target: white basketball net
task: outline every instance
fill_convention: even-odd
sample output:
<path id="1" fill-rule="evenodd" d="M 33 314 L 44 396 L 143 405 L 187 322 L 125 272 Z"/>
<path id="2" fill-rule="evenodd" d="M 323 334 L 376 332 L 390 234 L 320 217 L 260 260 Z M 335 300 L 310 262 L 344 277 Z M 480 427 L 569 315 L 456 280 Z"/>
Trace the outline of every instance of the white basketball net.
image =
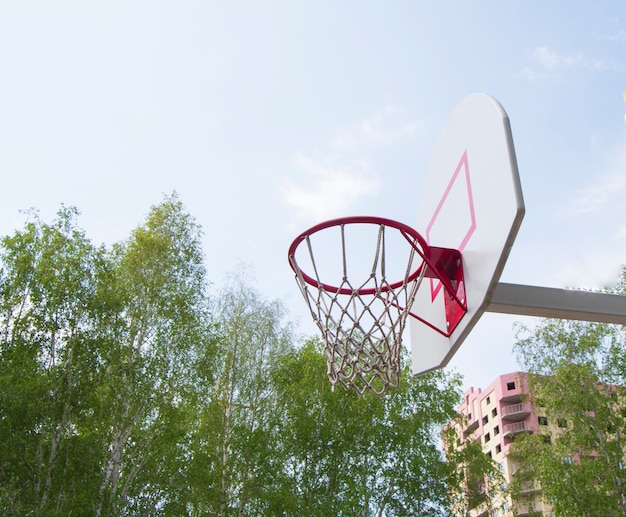
<path id="1" fill-rule="evenodd" d="M 347 263 L 345 226 L 341 225 L 341 242 L 343 269 L 343 279 L 340 285 L 328 290 L 319 276 L 310 236 L 305 239 L 317 286 L 312 286 L 304 280 L 301 269 L 295 267 L 296 278 L 315 322 L 321 331 L 325 346 L 329 377 L 333 391 L 338 383 L 346 389 L 354 388 L 361 396 L 368 390 L 381 396 L 388 387 L 397 387 L 400 379 L 400 361 L 402 337 L 407 317 L 424 274 L 426 267 L 422 267 L 418 278 L 410 279 L 411 274 L 417 270 L 424 259 L 415 250 L 416 243 L 412 246 L 407 246 L 406 267 L 402 281 L 398 282 L 398 271 L 393 271 L 391 281 L 387 280 L 385 232 L 395 230 L 380 223 L 377 232 L 375 254 L 369 277 L 358 286 L 350 282 Z M 374 293 L 361 294 L 366 289 Z"/>

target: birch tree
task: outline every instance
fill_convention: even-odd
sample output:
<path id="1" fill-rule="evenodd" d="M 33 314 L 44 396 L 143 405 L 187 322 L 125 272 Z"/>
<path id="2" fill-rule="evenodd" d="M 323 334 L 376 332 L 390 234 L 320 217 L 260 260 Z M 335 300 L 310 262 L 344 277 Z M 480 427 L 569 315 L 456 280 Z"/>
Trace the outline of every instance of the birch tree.
<path id="1" fill-rule="evenodd" d="M 214 309 L 218 332 L 218 361 L 215 368 L 215 384 L 199 414 L 199 424 L 194 434 L 194 469 L 196 477 L 194 488 L 196 499 L 195 514 L 222 516 L 235 515 L 259 515 L 266 495 L 266 466 L 272 457 L 276 459 L 275 444 L 271 442 L 270 425 L 272 413 L 276 410 L 275 395 L 271 375 L 277 360 L 293 347 L 294 340 L 290 325 L 285 323 L 285 308 L 279 301 L 266 301 L 252 286 L 244 269 L 238 269 L 216 297 Z"/>
<path id="2" fill-rule="evenodd" d="M 97 279 L 104 253 L 92 245 L 75 223 L 76 210 L 62 207 L 52 224 L 44 224 L 34 212 L 24 228 L 3 239 L 0 248 L 1 275 L 0 280 L 0 319 L 2 327 L 0 354 L 0 482 L 3 487 L 0 497 L 0 504 L 4 513 L 18 515 L 32 513 L 40 515 L 67 514 L 84 506 L 93 482 L 93 468 L 98 462 L 98 456 L 90 453 L 96 441 L 91 433 L 82 432 L 89 423 L 90 413 L 89 404 L 97 352 L 96 330 L 93 323 L 99 310 L 96 301 Z"/>
<path id="3" fill-rule="evenodd" d="M 539 434 L 517 438 L 512 452 L 516 453 L 525 467 L 518 477 L 523 482 L 532 481 L 539 482 L 545 499 L 553 505 L 556 516 L 592 515 L 615 516 L 626 514 L 626 471 L 625 462 L 626 440 L 626 352 L 623 329 L 618 326 L 592 323 L 555 320 L 544 320 L 535 329 L 521 328 L 515 348 L 524 367 L 535 375 L 530 378 L 531 396 L 542 420 Z M 613 292 L 625 293 L 623 276 Z"/>
<path id="4" fill-rule="evenodd" d="M 101 418 L 106 429 L 105 456 L 94 515 L 116 515 L 123 511 L 145 515 L 148 510 L 159 508 L 162 514 L 177 505 L 168 494 L 168 485 L 180 475 L 171 451 L 186 452 L 178 449 L 178 442 L 189 435 L 184 423 L 190 418 L 187 403 L 193 390 L 194 370 L 198 357 L 206 355 L 206 349 L 213 347 L 206 292 L 206 274 L 201 243 L 201 230 L 175 195 L 151 209 L 145 223 L 134 231 L 129 239 L 114 248 L 111 257 L 110 279 L 104 285 L 103 299 L 110 310 L 106 327 L 107 355 L 102 357 L 101 377 L 104 390 Z"/>
<path id="5" fill-rule="evenodd" d="M 327 379 L 325 357 L 319 340 L 311 340 L 303 347 L 293 351 L 282 359 L 275 373 L 279 409 L 275 414 L 277 421 L 275 428 L 280 434 L 275 441 L 282 463 L 268 479 L 267 495 L 275 515 L 334 515 L 383 516 L 406 515 L 427 516 L 446 515 L 447 508 L 446 483 L 447 468 L 439 444 L 441 427 L 454 417 L 459 397 L 459 378 L 441 371 L 418 377 L 411 375 L 405 359 L 400 386 L 380 397 L 370 394 L 361 397 L 354 392 L 341 389 L 332 392 Z"/>
<path id="6" fill-rule="evenodd" d="M 191 453 L 187 445 L 194 414 L 197 366 L 210 363 L 216 355 L 209 316 L 200 229 L 175 195 L 152 208 L 145 222 L 127 240 L 109 249 L 94 246 L 76 223 L 77 210 L 63 207 L 52 224 L 43 223 L 34 213 L 25 227 L 0 242 L 0 486 L 0 508 L 5 515 L 179 515 L 185 511 L 188 494 L 183 466 Z M 211 368 L 201 370 L 210 377 Z"/>

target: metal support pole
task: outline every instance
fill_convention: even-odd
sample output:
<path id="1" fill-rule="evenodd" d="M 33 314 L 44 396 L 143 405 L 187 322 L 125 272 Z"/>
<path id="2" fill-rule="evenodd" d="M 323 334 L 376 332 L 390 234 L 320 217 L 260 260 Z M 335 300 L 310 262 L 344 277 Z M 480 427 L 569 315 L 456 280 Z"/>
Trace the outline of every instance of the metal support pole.
<path id="1" fill-rule="evenodd" d="M 530 286 L 502 283 L 498 283 L 491 301 L 486 310 L 490 312 L 551 318 L 579 320 L 594 322 L 622 324 L 626 324 L 626 296 L 588 291 Z"/>

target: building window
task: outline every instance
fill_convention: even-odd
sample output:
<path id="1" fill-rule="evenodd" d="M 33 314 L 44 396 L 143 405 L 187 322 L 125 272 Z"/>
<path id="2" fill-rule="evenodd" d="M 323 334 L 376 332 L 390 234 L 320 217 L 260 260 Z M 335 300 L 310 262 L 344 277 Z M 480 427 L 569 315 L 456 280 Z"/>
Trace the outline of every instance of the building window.
<path id="1" fill-rule="evenodd" d="M 491 451 L 489 451 L 485 454 L 490 458 L 492 457 L 492 455 Z"/>
<path id="2" fill-rule="evenodd" d="M 497 408 L 494 408 L 492 411 L 492 417 L 496 417 L 498 413 L 497 412 Z"/>
<path id="3" fill-rule="evenodd" d="M 490 434 L 488 433 L 487 432 L 484 436 L 484 442 L 486 443 L 490 441 Z"/>
<path id="4" fill-rule="evenodd" d="M 495 426 L 493 431 L 494 433 L 494 435 L 498 435 L 500 431 L 499 430 L 499 426 Z"/>
<path id="5" fill-rule="evenodd" d="M 490 403 L 490 396 L 487 396 L 486 401 L 487 405 L 491 404 Z"/>
<path id="6" fill-rule="evenodd" d="M 496 453 L 500 453 L 501 451 L 501 446 L 502 445 L 498 444 L 495 449 L 496 451 Z"/>
<path id="7" fill-rule="evenodd" d="M 514 390 L 515 388 L 515 382 L 508 382 L 507 385 L 507 389 L 510 390 Z"/>
<path id="8" fill-rule="evenodd" d="M 538 416 L 538 421 L 539 425 L 546 426 L 548 425 L 548 421 L 547 417 L 543 416 Z"/>
<path id="9" fill-rule="evenodd" d="M 488 422 L 488 416 L 486 416 L 488 415 L 484 416 L 482 420 L 483 424 L 487 424 Z"/>

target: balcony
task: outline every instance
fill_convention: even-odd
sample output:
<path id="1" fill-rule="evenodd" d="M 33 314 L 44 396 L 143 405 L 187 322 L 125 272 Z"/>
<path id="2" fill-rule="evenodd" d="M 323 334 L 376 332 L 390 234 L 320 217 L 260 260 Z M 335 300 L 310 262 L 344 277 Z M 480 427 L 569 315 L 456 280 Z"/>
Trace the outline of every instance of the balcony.
<path id="1" fill-rule="evenodd" d="M 539 487 L 537 483 L 533 481 L 530 481 L 522 483 L 519 489 L 519 494 L 522 495 L 527 496 L 534 493 L 539 491 Z"/>
<path id="2" fill-rule="evenodd" d="M 508 393 L 502 396 L 500 400 L 503 402 L 509 403 L 520 402 L 522 399 L 522 395 L 519 389 L 512 392 L 513 393 Z"/>
<path id="3" fill-rule="evenodd" d="M 477 419 L 471 419 L 471 415 L 465 427 L 464 432 L 464 436 L 466 437 L 478 428 L 479 423 Z"/>
<path id="4" fill-rule="evenodd" d="M 540 516 L 544 515 L 544 510 L 549 510 L 547 506 L 538 501 L 534 501 L 536 502 L 531 502 L 525 505 L 521 505 L 517 507 L 515 515 L 522 517 L 531 516 Z"/>
<path id="5" fill-rule="evenodd" d="M 532 432 L 532 429 L 528 423 L 523 421 L 519 421 L 521 422 L 517 422 L 510 424 L 504 425 L 503 430 L 503 437 L 511 437 L 518 434 L 525 432 Z"/>
<path id="6" fill-rule="evenodd" d="M 519 403 L 510 405 L 506 406 L 503 406 L 501 410 L 501 418 L 506 420 L 519 421 L 524 419 L 530 414 L 530 410 L 522 403 Z"/>
<path id="7" fill-rule="evenodd" d="M 521 398 L 523 391 L 522 386 L 521 379 L 512 379 L 508 378 L 507 382 L 503 382 L 502 391 L 501 401 L 509 403 L 513 403 L 522 402 Z"/>

